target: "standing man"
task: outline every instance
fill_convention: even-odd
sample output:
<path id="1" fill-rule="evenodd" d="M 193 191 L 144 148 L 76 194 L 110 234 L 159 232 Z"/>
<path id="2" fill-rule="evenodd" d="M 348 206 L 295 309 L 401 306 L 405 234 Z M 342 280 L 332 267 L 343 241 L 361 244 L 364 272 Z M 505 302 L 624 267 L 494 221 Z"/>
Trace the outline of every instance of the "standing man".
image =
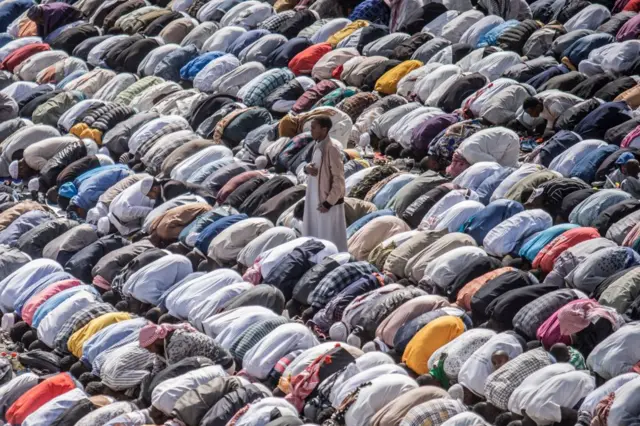
<path id="1" fill-rule="evenodd" d="M 312 121 L 311 128 L 311 134 L 315 142 L 311 162 L 305 166 L 304 171 L 307 176 L 307 188 L 303 221 L 303 235 L 323 239 L 333 242 L 342 253 L 347 251 L 346 223 L 344 206 L 345 188 L 344 166 L 342 156 L 342 144 L 328 136 L 333 124 L 328 116 L 319 116 Z"/>

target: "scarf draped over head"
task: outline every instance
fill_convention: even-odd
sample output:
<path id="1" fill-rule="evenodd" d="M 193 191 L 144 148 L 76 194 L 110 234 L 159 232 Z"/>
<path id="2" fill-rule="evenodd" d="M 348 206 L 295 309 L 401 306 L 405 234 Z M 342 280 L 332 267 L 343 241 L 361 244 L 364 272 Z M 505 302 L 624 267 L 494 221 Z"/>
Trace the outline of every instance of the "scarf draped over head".
<path id="1" fill-rule="evenodd" d="M 194 332 L 197 330 L 187 323 L 177 324 L 164 324 L 158 325 L 150 323 L 140 330 L 139 339 L 140 347 L 145 348 L 149 347 L 158 340 L 166 338 L 169 333 L 178 330 L 183 330 L 189 332 Z"/>
<path id="2" fill-rule="evenodd" d="M 446 168 L 446 173 L 454 177 L 459 175 L 471 165 L 458 151 L 454 151 L 451 164 Z"/>
<path id="3" fill-rule="evenodd" d="M 614 331 L 622 325 L 622 319 L 613 309 L 602 306 L 594 300 L 586 299 L 582 299 L 569 303 L 558 311 L 558 318 L 561 334 L 567 336 L 574 334 L 584 329 L 592 322 L 596 319 L 601 317 L 606 319 L 612 323 Z"/>

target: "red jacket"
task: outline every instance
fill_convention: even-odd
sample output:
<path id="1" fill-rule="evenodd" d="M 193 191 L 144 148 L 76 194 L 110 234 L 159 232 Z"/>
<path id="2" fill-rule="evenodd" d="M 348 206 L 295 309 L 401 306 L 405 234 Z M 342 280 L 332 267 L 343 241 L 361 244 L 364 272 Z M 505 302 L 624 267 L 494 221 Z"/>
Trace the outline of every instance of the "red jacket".
<path id="1" fill-rule="evenodd" d="M 12 72 L 19 65 L 33 55 L 37 53 L 46 51 L 50 50 L 50 46 L 45 43 L 33 43 L 19 48 L 8 55 L 0 64 L 0 70 L 6 70 Z"/>

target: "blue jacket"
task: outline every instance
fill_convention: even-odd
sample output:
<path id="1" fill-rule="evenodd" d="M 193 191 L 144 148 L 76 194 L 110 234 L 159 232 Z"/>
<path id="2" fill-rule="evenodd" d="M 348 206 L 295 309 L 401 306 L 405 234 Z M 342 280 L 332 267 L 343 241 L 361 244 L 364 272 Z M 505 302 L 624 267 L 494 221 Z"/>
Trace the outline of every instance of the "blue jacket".
<path id="1" fill-rule="evenodd" d="M 214 238 L 221 232 L 230 226 L 243 220 L 249 217 L 245 214 L 236 214 L 219 219 L 212 223 L 201 231 L 197 239 L 194 247 L 206 256 L 209 245 Z"/>
<path id="2" fill-rule="evenodd" d="M 133 174 L 133 171 L 124 165 L 120 165 L 121 167 L 106 168 L 102 167 L 90 171 L 87 173 L 96 172 L 87 178 L 82 180 L 81 184 L 75 186 L 78 193 L 71 198 L 71 203 L 86 210 L 95 206 L 99 198 L 103 193 L 121 180 Z"/>
<path id="3" fill-rule="evenodd" d="M 190 61 L 180 69 L 180 77 L 184 80 L 189 81 L 193 81 L 198 73 L 210 62 L 224 55 L 225 53 L 215 51 L 217 52 L 211 52 L 205 53 L 195 58 Z"/>
<path id="4" fill-rule="evenodd" d="M 240 53 L 247 47 L 257 41 L 261 38 L 271 33 L 267 30 L 261 29 L 257 29 L 248 31 L 239 36 L 235 41 L 230 44 L 226 51 L 234 56 L 239 57 Z"/>
<path id="5" fill-rule="evenodd" d="M 0 32 L 6 32 L 8 26 L 23 13 L 36 4 L 33 0 L 11 0 L 9 1 L 5 1 L 0 4 Z"/>
<path id="6" fill-rule="evenodd" d="M 538 253 L 548 244 L 557 237 L 568 230 L 579 227 L 578 225 L 570 224 L 559 224 L 551 227 L 534 235 L 526 241 L 519 251 L 519 256 L 526 258 L 529 262 L 533 262 Z"/>
<path id="7" fill-rule="evenodd" d="M 597 149 L 589 153 L 576 164 L 574 166 L 570 173 L 570 177 L 576 177 L 587 183 L 591 183 L 595 180 L 596 172 L 604 160 L 616 151 L 620 149 L 617 145 L 608 145 Z"/>
<path id="8" fill-rule="evenodd" d="M 493 202 L 474 216 L 467 220 L 460 231 L 469 235 L 476 241 L 478 245 L 482 245 L 484 238 L 495 226 L 518 213 L 524 211 L 524 207 L 519 203 L 515 201 L 505 199 L 501 199 Z"/>
<path id="9" fill-rule="evenodd" d="M 499 37 L 503 32 L 510 28 L 517 26 L 520 22 L 517 20 L 509 20 L 491 29 L 481 36 L 478 41 L 475 47 L 477 48 L 496 45 Z"/>
<path id="10" fill-rule="evenodd" d="M 595 49 L 615 42 L 615 38 L 611 35 L 606 33 L 598 33 L 594 34 L 588 35 L 577 40 L 568 47 L 562 54 L 563 57 L 567 57 L 571 63 L 577 68 L 579 64 L 582 60 L 587 59 L 590 52 Z"/>
<path id="11" fill-rule="evenodd" d="M 577 133 L 584 139 L 604 139 L 605 132 L 609 129 L 631 119 L 632 115 L 630 107 L 623 101 L 606 102 L 591 112 L 577 124 L 574 130 Z"/>

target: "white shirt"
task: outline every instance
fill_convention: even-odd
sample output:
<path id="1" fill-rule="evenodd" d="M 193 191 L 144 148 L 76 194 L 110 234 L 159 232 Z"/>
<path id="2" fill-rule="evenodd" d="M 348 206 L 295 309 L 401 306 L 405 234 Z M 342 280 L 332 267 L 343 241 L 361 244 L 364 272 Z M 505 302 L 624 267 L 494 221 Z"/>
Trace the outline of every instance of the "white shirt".
<path id="1" fill-rule="evenodd" d="M 296 323 L 288 323 L 278 327 L 270 333 L 246 353 L 243 359 L 243 365 L 248 374 L 258 379 L 265 379 L 279 360 L 284 356 L 293 351 L 300 349 L 306 349 L 319 344 L 318 340 L 306 326 Z"/>
<path id="2" fill-rule="evenodd" d="M 158 259 L 134 273 L 125 283 L 122 290 L 123 294 L 131 296 L 142 302 L 156 305 L 164 292 L 187 276 L 193 272 L 191 261 L 183 255 L 171 254 Z"/>
<path id="3" fill-rule="evenodd" d="M 165 299 L 165 305 L 171 315 L 183 319 L 187 319 L 189 315 L 198 303 L 202 302 L 209 295 L 213 294 L 227 286 L 236 283 L 243 282 L 242 277 L 236 272 L 230 269 L 218 269 L 184 283 L 171 290 Z"/>
<path id="4" fill-rule="evenodd" d="M 484 396 L 484 391 L 485 381 L 494 370 L 491 360 L 493 353 L 497 351 L 505 351 L 511 360 L 523 352 L 522 346 L 518 340 L 513 334 L 507 333 L 500 333 L 493 337 L 473 354 L 462 366 L 458 375 L 458 382 L 470 390 L 477 395 Z"/>
<path id="5" fill-rule="evenodd" d="M 254 306 L 251 312 L 248 312 L 240 317 L 235 319 L 224 328 L 214 339 L 222 346 L 226 348 L 230 348 L 233 342 L 241 335 L 252 325 L 267 319 L 278 317 L 275 313 L 269 309 L 261 306 Z"/>
<path id="6" fill-rule="evenodd" d="M 333 390 L 331 402 L 334 408 L 338 408 L 347 396 L 361 385 L 372 380 L 382 376 L 390 377 L 395 375 L 408 376 L 407 372 L 401 367 L 395 364 L 381 364 L 364 370 L 344 382 L 336 391 L 334 396 Z"/>
<path id="7" fill-rule="evenodd" d="M 39 324 L 37 331 L 38 339 L 53 349 L 54 341 L 59 331 L 67 320 L 77 312 L 96 302 L 96 295 L 84 290 L 76 293 L 68 299 L 63 302 L 49 313 Z"/>
<path id="8" fill-rule="evenodd" d="M 546 425 L 562 421 L 561 411 L 561 407 L 572 408 L 595 388 L 595 378 L 583 371 L 573 371 L 562 374 L 555 375 L 547 380 L 537 389 L 526 407 L 526 413 L 530 417 L 539 425 Z"/>
<path id="9" fill-rule="evenodd" d="M 141 189 L 144 179 L 135 183 L 123 191 L 115 197 L 109 206 L 108 213 L 109 220 L 118 230 L 123 235 L 128 235 L 140 229 L 143 219 L 153 210 L 154 200 L 152 200 L 142 193 Z"/>
<path id="10" fill-rule="evenodd" d="M 607 380 L 630 371 L 631 368 L 638 362 L 638 358 L 637 354 L 640 353 L 640 323 L 626 325 L 617 330 L 606 338 L 595 347 L 586 360 L 588 368 Z"/>
<path id="11" fill-rule="evenodd" d="M 536 394 L 539 387 L 549 379 L 557 375 L 573 371 L 575 371 L 575 367 L 567 363 L 556 363 L 542 368 L 535 373 L 529 376 L 514 390 L 509 399 L 508 404 L 509 411 L 521 415 L 528 405 L 530 401 Z"/>
<path id="12" fill-rule="evenodd" d="M 209 382 L 217 377 L 225 377 L 227 374 L 221 366 L 217 365 L 213 365 L 194 370 L 163 382 L 156 386 L 151 396 L 152 404 L 154 407 L 168 415 L 171 413 L 178 399 L 188 391 L 196 388 L 200 385 Z"/>
<path id="13" fill-rule="evenodd" d="M 36 259 L 24 265 L 0 282 L 0 308 L 3 313 L 8 313 L 13 311 L 15 302 L 24 292 L 29 290 L 31 286 L 35 284 L 41 279 L 54 273 L 63 271 L 63 267 L 51 259 Z"/>

